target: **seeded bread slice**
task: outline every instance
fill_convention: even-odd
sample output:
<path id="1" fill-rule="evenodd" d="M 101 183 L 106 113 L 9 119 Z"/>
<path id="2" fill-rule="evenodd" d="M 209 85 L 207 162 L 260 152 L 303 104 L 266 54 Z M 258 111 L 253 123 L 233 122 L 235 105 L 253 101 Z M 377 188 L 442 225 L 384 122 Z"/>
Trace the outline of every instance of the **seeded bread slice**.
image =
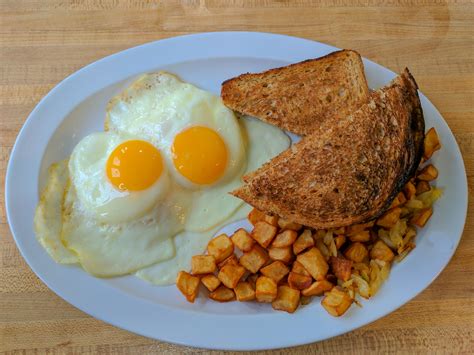
<path id="1" fill-rule="evenodd" d="M 369 101 L 352 114 L 342 119 L 334 126 L 329 125 L 309 135 L 246 177 L 244 186 L 231 193 L 265 213 L 276 215 L 295 222 L 318 229 L 335 228 L 364 222 L 376 218 L 386 211 L 394 198 L 416 171 L 422 155 L 424 131 L 424 120 L 415 80 L 406 69 L 402 75 L 393 80 L 390 85 L 371 94 Z"/>
<path id="2" fill-rule="evenodd" d="M 364 67 L 360 56 L 357 52 L 350 50 L 341 50 L 317 59 L 313 59 L 255 74 L 243 74 L 235 78 L 225 81 L 222 85 L 221 96 L 225 105 L 239 113 L 256 117 L 266 122 L 299 135 L 307 135 L 325 121 L 330 120 L 337 121 L 339 117 L 344 117 L 356 109 L 368 99 L 369 91 L 364 73 Z"/>

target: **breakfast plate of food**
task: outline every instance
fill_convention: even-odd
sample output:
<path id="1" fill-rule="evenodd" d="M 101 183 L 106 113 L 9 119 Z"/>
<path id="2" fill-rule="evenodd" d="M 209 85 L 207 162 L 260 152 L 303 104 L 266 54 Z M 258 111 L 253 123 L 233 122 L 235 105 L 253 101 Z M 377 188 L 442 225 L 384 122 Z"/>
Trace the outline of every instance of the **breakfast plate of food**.
<path id="1" fill-rule="evenodd" d="M 20 132 L 12 152 L 6 175 L 6 211 L 12 234 L 25 260 L 46 285 L 63 299 L 96 318 L 144 336 L 190 346 L 218 349 L 250 350 L 287 347 L 322 340 L 356 329 L 392 312 L 429 286 L 449 262 L 462 236 L 467 210 L 467 181 L 462 157 L 452 132 L 433 104 L 421 93 L 409 63 L 397 74 L 361 56 L 354 49 L 343 50 L 318 42 L 281 35 L 249 32 L 218 32 L 175 37 L 132 48 L 92 63 L 59 83 L 33 110 Z"/>

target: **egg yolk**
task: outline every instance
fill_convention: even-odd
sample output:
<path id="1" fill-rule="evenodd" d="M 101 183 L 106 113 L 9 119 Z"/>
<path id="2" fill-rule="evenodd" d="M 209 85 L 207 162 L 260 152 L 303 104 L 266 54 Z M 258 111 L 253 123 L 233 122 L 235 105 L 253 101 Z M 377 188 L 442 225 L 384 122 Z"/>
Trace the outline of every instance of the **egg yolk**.
<path id="1" fill-rule="evenodd" d="M 130 140 L 124 142 L 116 147 L 107 160 L 106 169 L 106 173 L 112 185 L 120 191 L 138 191 L 146 189 L 152 185 L 158 180 L 162 172 L 163 168 L 162 158 L 160 152 L 151 144 L 145 141 L 139 140 Z"/>
<path id="2" fill-rule="evenodd" d="M 183 131 L 176 135 L 171 149 L 174 164 L 177 170 L 185 177 L 194 183 L 203 185 L 212 183 L 218 180 L 223 174 L 226 168 L 228 155 L 225 143 L 218 133 L 209 128 L 201 126 L 194 126 Z"/>

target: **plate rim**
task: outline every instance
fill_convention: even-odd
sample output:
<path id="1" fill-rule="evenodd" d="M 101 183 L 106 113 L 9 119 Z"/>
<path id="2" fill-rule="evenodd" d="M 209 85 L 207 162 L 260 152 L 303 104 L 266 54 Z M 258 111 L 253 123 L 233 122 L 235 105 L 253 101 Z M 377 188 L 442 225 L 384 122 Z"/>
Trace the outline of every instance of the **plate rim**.
<path id="1" fill-rule="evenodd" d="M 114 60 L 127 57 L 137 51 L 152 48 L 159 43 L 163 45 L 181 42 L 190 42 L 202 40 L 212 40 L 216 37 L 234 37 L 231 39 L 257 37 L 261 39 L 268 39 L 304 43 L 314 46 L 319 46 L 328 51 L 338 50 L 338 48 L 316 41 L 285 35 L 261 32 L 233 31 L 227 32 L 213 32 L 199 33 L 167 38 L 143 44 L 115 53 L 91 63 L 68 76 L 47 93 L 30 113 L 19 132 L 12 149 L 6 171 L 5 182 L 5 196 L 6 216 L 11 233 L 22 256 L 33 271 L 51 290 L 71 305 L 96 318 L 120 328 L 152 338 L 181 345 L 210 349 L 243 350 L 254 350 L 273 349 L 300 345 L 331 338 L 345 333 L 366 325 L 393 312 L 411 300 L 428 287 L 446 267 L 452 258 L 462 237 L 467 216 L 468 198 L 466 194 L 463 221 L 456 244 L 444 264 L 431 280 L 417 292 L 380 315 L 368 316 L 362 324 L 351 325 L 338 332 L 333 333 L 329 336 L 321 338 L 313 337 L 302 337 L 296 340 L 274 337 L 270 341 L 257 344 L 232 344 L 228 346 L 220 344 L 215 345 L 205 342 L 173 337 L 161 337 L 142 330 L 138 330 L 119 319 L 112 319 L 86 307 L 80 302 L 71 301 L 71 296 L 57 285 L 53 284 L 49 278 L 40 271 L 38 266 L 27 253 L 22 240 L 16 234 L 12 221 L 11 187 L 13 183 L 13 172 L 15 168 L 18 146 L 37 113 L 56 93 L 64 88 L 69 83 L 95 67 L 105 65 Z M 420 97 L 432 106 L 453 137 L 456 151 L 460 158 L 461 168 L 460 175 L 467 192 L 467 178 L 463 158 L 455 138 L 443 117 L 435 107 L 421 92 Z M 181 310 L 173 310 L 173 312 L 182 313 L 186 317 L 201 323 L 204 315 Z M 288 317 L 284 314 L 269 316 L 265 314 L 259 314 L 259 318 L 283 319 Z M 364 58 L 364 63 L 371 63 L 386 70 L 389 70 Z M 232 316 L 235 320 L 239 317 L 244 319 L 248 316 Z M 151 302 L 143 301 L 145 306 Z M 122 301 L 128 301 L 125 296 Z M 111 308 L 115 302 L 111 302 Z"/>

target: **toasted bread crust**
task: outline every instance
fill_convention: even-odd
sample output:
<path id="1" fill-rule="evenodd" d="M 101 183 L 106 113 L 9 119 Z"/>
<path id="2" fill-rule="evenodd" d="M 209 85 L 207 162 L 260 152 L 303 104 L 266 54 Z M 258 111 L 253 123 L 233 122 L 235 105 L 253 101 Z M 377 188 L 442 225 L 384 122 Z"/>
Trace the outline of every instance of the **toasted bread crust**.
<path id="1" fill-rule="evenodd" d="M 369 91 L 364 73 L 364 69 L 361 57 L 357 52 L 350 50 L 341 50 L 316 59 L 312 59 L 282 67 L 255 74 L 246 73 L 222 83 L 221 96 L 225 105 L 239 113 L 256 117 L 266 122 L 300 135 L 307 135 L 316 129 L 324 122 L 329 120 L 336 121 L 339 117 L 343 117 L 356 109 L 368 99 Z"/>
<path id="2" fill-rule="evenodd" d="M 317 229 L 335 228 L 364 222 L 376 218 L 388 209 L 393 199 L 415 172 L 421 159 L 424 133 L 424 121 L 416 83 L 406 69 L 402 75 L 398 77 L 388 86 L 370 94 L 369 101 L 352 114 L 339 121 L 337 125 L 328 125 L 307 136 L 253 173 L 245 177 L 246 184 L 232 193 L 258 209 Z"/>

